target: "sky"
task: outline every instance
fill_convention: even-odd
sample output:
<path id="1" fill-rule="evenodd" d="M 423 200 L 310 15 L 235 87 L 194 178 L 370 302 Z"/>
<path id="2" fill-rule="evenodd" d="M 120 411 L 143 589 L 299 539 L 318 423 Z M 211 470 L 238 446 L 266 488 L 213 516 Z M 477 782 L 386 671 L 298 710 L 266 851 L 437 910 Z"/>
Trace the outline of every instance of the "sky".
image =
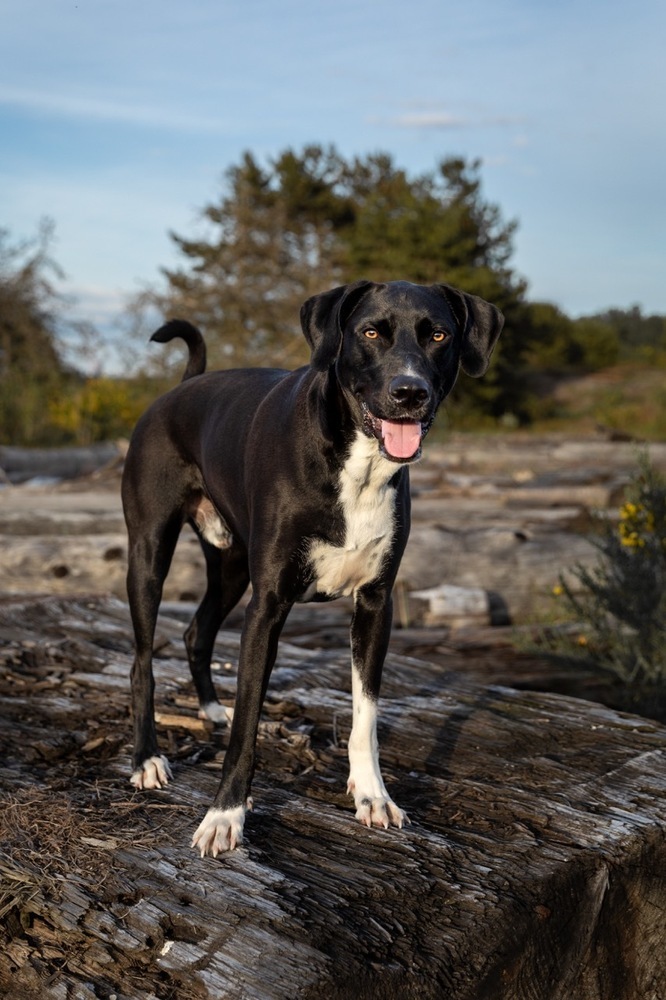
<path id="1" fill-rule="evenodd" d="M 160 285 L 160 269 L 178 263 L 170 231 L 189 238 L 201 230 L 201 210 L 222 196 L 225 172 L 248 149 L 263 161 L 288 148 L 331 143 L 346 157 L 384 151 L 412 175 L 433 170 L 445 156 L 480 159 L 483 199 L 498 205 L 504 221 L 517 220 L 512 266 L 528 283 L 528 298 L 553 302 L 571 316 L 637 304 L 647 313 L 666 311 L 666 3 L 655 0 L 435 0 L 189 0 L 0 0 L 0 224 L 16 242 L 33 236 L 44 216 L 55 222 L 54 256 L 66 274 L 60 289 L 73 299 L 72 311 L 110 336 L 129 298 L 148 285 Z"/>

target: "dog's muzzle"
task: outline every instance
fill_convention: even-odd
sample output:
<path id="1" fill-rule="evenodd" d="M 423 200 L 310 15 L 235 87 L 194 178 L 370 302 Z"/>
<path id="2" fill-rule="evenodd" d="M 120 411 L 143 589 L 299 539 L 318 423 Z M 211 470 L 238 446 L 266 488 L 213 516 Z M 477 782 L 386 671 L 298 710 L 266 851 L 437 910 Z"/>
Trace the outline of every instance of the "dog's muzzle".
<path id="1" fill-rule="evenodd" d="M 424 425 L 421 421 L 405 420 L 392 420 L 381 418 L 372 414 L 364 402 L 362 406 L 363 416 L 363 430 L 369 436 L 373 436 L 379 441 L 381 449 L 388 458 L 394 461 L 405 461 L 417 459 L 420 454 L 422 440 L 428 425 Z"/>

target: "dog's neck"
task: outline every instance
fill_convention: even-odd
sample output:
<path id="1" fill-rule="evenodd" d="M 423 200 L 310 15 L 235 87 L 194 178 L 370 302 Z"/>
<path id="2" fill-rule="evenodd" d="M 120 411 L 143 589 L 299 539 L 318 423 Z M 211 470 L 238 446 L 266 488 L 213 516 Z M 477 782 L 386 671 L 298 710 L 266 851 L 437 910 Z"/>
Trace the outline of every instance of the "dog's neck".
<path id="1" fill-rule="evenodd" d="M 342 533 L 338 542 L 325 541 L 317 536 L 312 539 L 308 554 L 313 579 L 302 599 L 310 601 L 315 593 L 330 598 L 350 595 L 363 586 L 378 579 L 392 544 L 395 530 L 396 474 L 400 469 L 382 455 L 375 439 L 369 438 L 358 429 L 355 437 L 338 475 L 337 498 L 342 518 Z"/>
<path id="2" fill-rule="evenodd" d="M 360 411 L 353 397 L 348 395 L 341 388 L 336 375 L 335 366 L 331 366 L 326 372 L 315 372 L 308 391 L 308 410 L 314 431 L 319 433 L 330 451 L 332 459 L 332 467 L 340 468 L 340 456 L 346 454 L 354 441 L 360 425 Z"/>
<path id="3" fill-rule="evenodd" d="M 383 490 L 402 468 L 387 459 L 381 452 L 376 439 L 368 437 L 362 430 L 357 428 L 340 475 L 341 491 L 345 493 L 349 504 L 363 495 L 371 495 Z"/>

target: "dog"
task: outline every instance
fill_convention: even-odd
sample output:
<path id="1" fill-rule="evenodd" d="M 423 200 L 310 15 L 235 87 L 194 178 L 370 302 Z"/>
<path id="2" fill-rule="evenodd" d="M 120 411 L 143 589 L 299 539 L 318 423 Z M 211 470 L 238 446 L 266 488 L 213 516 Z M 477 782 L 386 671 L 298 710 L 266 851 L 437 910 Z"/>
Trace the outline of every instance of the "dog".
<path id="1" fill-rule="evenodd" d="M 123 474 L 122 499 L 128 534 L 128 595 L 135 638 L 135 657 L 131 673 L 134 743 L 132 783 L 139 789 L 162 788 L 172 776 L 167 759 L 159 752 L 154 719 L 152 657 L 155 627 L 163 586 L 181 528 L 186 521 L 198 532 L 207 568 L 207 590 L 183 638 L 202 716 L 219 723 L 227 718 L 213 688 L 210 665 L 217 630 L 251 583 L 253 589 L 242 627 L 236 701 L 219 790 L 191 842 L 203 857 L 233 849 L 242 842 L 246 808 L 250 808 L 257 728 L 281 631 L 293 603 L 351 596 L 352 727 L 348 745 L 349 769 L 348 791 L 354 798 L 357 820 L 369 827 L 401 827 L 409 820 L 389 795 L 380 771 L 377 740 L 377 704 L 392 618 L 392 590 L 410 529 L 409 465 L 421 456 L 422 444 L 442 400 L 450 393 L 460 369 L 476 378 L 485 372 L 504 320 L 493 304 L 444 284 L 418 285 L 403 281 L 378 283 L 362 280 L 309 298 L 301 308 L 301 327 L 311 349 L 311 364 L 294 371 L 260 368 L 205 373 L 206 357 L 202 334 L 185 320 L 171 320 L 152 336 L 159 343 L 184 338 L 190 355 L 182 382 L 153 403 L 139 421 L 132 436 Z"/>

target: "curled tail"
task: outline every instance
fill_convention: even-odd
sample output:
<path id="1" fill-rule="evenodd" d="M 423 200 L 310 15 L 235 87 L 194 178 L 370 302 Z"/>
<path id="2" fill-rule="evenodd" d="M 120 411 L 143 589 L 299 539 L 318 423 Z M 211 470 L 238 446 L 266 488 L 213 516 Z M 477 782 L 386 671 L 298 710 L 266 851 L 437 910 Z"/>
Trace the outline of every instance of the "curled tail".
<path id="1" fill-rule="evenodd" d="M 177 337 L 183 339 L 188 347 L 189 355 L 187 364 L 181 382 L 205 372 L 206 366 L 206 347 L 202 336 L 199 330 L 189 322 L 182 320 L 176 319 L 169 321 L 157 330 L 150 339 L 159 343 L 166 343 Z"/>

